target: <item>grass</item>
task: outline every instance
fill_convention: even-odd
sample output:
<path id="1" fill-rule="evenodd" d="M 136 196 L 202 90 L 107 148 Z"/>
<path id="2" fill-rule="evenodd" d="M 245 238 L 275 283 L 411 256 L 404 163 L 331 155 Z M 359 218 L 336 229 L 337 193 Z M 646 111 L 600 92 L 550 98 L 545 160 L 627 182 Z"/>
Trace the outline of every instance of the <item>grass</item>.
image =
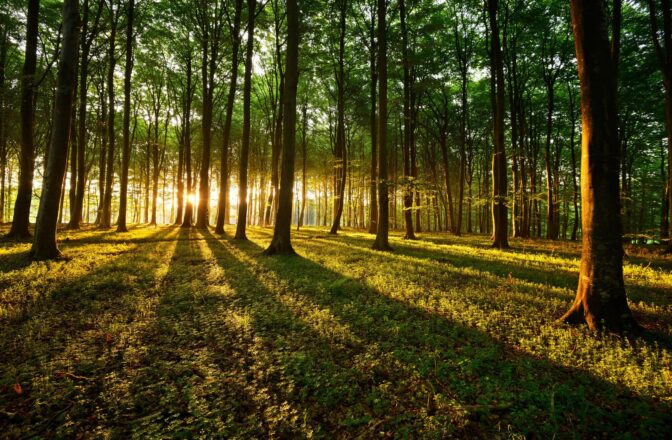
<path id="1" fill-rule="evenodd" d="M 487 237 L 423 234 L 421 241 L 404 241 L 397 235 L 391 238 L 394 254 L 371 251 L 372 236 L 350 231 L 335 237 L 313 228 L 295 235 L 294 244 L 300 257 L 265 257 L 260 252 L 270 240 L 270 229 L 249 228 L 249 243 L 232 241 L 233 228 L 223 238 L 208 232 L 173 228 L 136 228 L 125 234 L 98 231 L 64 232 L 61 245 L 69 261 L 30 263 L 25 257 L 30 244 L 0 242 L 0 423 L 7 438 L 51 437 L 168 438 L 220 437 L 233 438 L 666 438 L 672 425 L 672 261 L 641 248 L 629 247 L 624 273 L 633 312 L 651 332 L 639 339 L 589 334 L 586 330 L 553 324 L 571 302 L 577 279 L 578 246 L 570 242 L 513 241 L 513 251 L 503 252 L 489 248 Z"/>

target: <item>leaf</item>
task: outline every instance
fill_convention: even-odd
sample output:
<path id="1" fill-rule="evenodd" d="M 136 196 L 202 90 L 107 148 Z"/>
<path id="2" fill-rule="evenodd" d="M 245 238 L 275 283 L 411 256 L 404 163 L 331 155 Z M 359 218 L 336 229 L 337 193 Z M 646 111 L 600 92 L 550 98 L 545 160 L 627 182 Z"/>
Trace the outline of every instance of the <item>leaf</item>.
<path id="1" fill-rule="evenodd" d="M 13 388 L 14 392 L 18 395 L 22 395 L 23 394 L 23 390 L 20 384 L 18 382 L 14 384 L 12 388 Z"/>

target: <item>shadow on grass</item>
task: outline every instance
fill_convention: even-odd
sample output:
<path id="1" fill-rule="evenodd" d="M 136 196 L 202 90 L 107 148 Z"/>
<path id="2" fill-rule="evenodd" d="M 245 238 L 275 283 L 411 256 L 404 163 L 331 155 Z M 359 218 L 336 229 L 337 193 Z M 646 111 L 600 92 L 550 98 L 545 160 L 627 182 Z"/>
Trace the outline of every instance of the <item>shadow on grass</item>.
<path id="1" fill-rule="evenodd" d="M 290 352 L 281 357 L 285 375 L 292 380 L 300 398 L 292 395 L 284 396 L 307 410 L 315 424 L 330 433 L 336 426 L 344 436 L 373 435 L 378 431 L 424 435 L 486 437 L 505 434 L 506 430 L 544 438 L 598 437 L 631 434 L 642 437 L 664 437 L 671 418 L 668 406 L 634 394 L 624 387 L 605 381 L 582 370 L 558 366 L 548 361 L 517 352 L 481 331 L 463 326 L 436 314 L 389 297 L 355 280 L 301 257 L 267 257 L 259 255 L 262 249 L 253 243 L 241 245 L 219 240 L 207 232 L 206 241 L 222 267 L 235 267 L 235 278 L 226 279 L 252 312 L 254 329 L 268 340 L 268 347 L 290 347 Z M 356 343 L 335 345 L 317 337 L 296 320 L 303 315 L 300 310 L 311 305 L 329 315 L 349 332 Z M 272 305 L 283 296 L 290 296 L 297 310 L 291 312 Z M 341 396 L 338 400 L 324 399 L 331 389 Z"/>
<path id="2" fill-rule="evenodd" d="M 391 257 L 395 255 L 402 255 L 422 259 L 439 264 L 447 264 L 459 268 L 471 268 L 485 273 L 489 273 L 504 280 L 510 277 L 534 283 L 544 284 L 563 289 L 575 290 L 578 281 L 578 271 L 569 271 L 550 266 L 546 269 L 531 267 L 526 267 L 519 264 L 499 261 L 465 253 L 455 253 L 448 249 L 425 250 L 419 249 L 414 246 L 396 242 Z M 626 282 L 628 291 L 628 296 L 631 301 L 648 303 L 663 306 L 672 305 L 672 297 L 668 288 L 645 286 Z M 311 237 L 311 238 L 333 242 L 338 240 L 363 249 L 370 249 L 370 242 L 364 238 L 354 237 L 342 237 L 337 239 L 327 236 Z M 471 247 L 473 245 L 464 243 L 462 245 Z"/>
<path id="3" fill-rule="evenodd" d="M 76 437 L 96 431 L 104 422 L 101 418 L 101 407 L 105 406 L 107 382 L 122 369 L 127 340 L 122 340 L 125 331 L 137 318 L 139 303 L 147 299 L 142 295 L 152 291 L 153 269 L 161 262 L 154 260 L 153 249 L 133 246 L 126 252 L 113 256 L 100 256 L 106 259 L 85 275 L 59 286 L 48 296 L 41 297 L 13 317 L 0 324 L 0 349 L 3 359 L 0 371 L 0 407 L 5 415 L 11 415 L 5 434 L 8 438 L 54 435 L 58 437 Z M 164 237 L 170 233 L 169 229 L 156 230 L 155 236 Z M 11 383 L 21 383 L 21 394 L 11 390 Z M 75 260 L 63 264 L 76 264 Z"/>

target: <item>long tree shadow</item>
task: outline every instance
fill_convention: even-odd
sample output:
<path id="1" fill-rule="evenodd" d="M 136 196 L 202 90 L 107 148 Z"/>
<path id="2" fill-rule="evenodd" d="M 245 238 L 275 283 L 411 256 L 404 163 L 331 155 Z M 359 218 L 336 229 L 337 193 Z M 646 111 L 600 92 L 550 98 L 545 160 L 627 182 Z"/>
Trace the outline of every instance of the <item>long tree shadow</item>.
<path id="1" fill-rule="evenodd" d="M 430 252 L 411 245 L 407 245 L 397 242 L 392 256 L 401 255 L 423 259 L 440 264 L 449 265 L 459 268 L 472 268 L 504 279 L 513 278 L 569 290 L 575 289 L 578 282 L 578 271 L 561 269 L 551 265 L 546 268 L 523 265 L 524 261 L 518 262 L 501 262 L 494 258 L 463 252 L 456 253 L 450 249 L 435 249 Z M 663 306 L 672 306 L 672 299 L 669 288 L 635 284 L 636 281 L 626 281 L 629 299 L 636 302 L 643 302 Z M 337 240 L 364 249 L 370 248 L 370 242 L 364 238 L 348 236 Z M 316 239 L 331 242 L 337 239 L 326 237 L 320 237 Z"/>
<path id="2" fill-rule="evenodd" d="M 126 332 L 140 316 L 148 305 L 144 295 L 151 291 L 154 275 L 153 271 L 160 262 L 154 259 L 155 248 L 130 245 L 115 255 L 100 256 L 92 269 L 50 291 L 19 312 L 0 323 L 2 366 L 0 370 L 0 406 L 11 422 L 4 433 L 8 438 L 50 435 L 60 432 L 57 436 L 74 437 L 95 431 L 101 420 L 101 407 L 109 377 L 123 362 L 124 353 L 132 336 Z M 155 231 L 156 237 L 164 237 L 172 232 L 167 229 Z M 13 383 L 19 384 L 21 392 L 11 391 Z M 93 247 L 85 252 L 94 253 L 98 250 Z M 61 264 L 81 264 L 75 260 Z"/>
<path id="3" fill-rule="evenodd" d="M 486 437 L 506 435 L 506 431 L 545 438 L 599 437 L 631 434 L 642 437 L 664 437 L 671 419 L 669 406 L 643 396 L 637 396 L 625 387 L 602 379 L 580 369 L 559 366 L 549 361 L 528 355 L 496 340 L 481 330 L 466 327 L 439 314 L 390 297 L 358 281 L 302 257 L 274 258 L 259 256 L 260 247 L 252 243 L 240 247 L 206 234 L 206 241 L 222 266 L 233 265 L 248 272 L 237 280 L 228 279 L 238 294 L 247 297 L 246 306 L 253 308 L 256 321 L 274 312 L 266 300 L 256 304 L 255 297 L 292 295 L 297 308 L 309 303 L 327 311 L 359 341 L 351 348 L 346 344 L 339 345 L 340 353 L 328 354 L 318 341 L 308 346 L 304 341 L 314 335 L 303 335 L 303 327 L 293 323 L 297 318 L 270 319 L 270 325 L 252 324 L 277 347 L 288 346 L 298 353 L 285 355 L 284 371 L 299 389 L 299 406 L 309 402 L 313 419 L 331 429 L 334 418 L 344 436 L 385 432 Z M 346 398 L 330 406 L 322 398 L 333 387 Z M 341 359 L 346 359 L 336 375 L 321 357 Z M 287 343 L 295 337 L 300 343 Z M 368 380 L 362 383 L 361 374 Z"/>

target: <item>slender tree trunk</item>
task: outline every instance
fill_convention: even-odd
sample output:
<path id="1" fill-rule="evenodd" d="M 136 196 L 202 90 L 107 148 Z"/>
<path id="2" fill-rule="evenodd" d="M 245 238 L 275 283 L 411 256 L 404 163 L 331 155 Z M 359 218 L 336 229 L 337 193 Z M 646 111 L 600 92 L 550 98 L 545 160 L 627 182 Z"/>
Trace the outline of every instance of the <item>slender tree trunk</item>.
<path id="1" fill-rule="evenodd" d="M 231 77 L 227 99 L 226 112 L 223 131 L 220 171 L 220 190 L 218 198 L 218 212 L 216 222 L 215 234 L 224 234 L 224 226 L 226 219 L 227 206 L 226 201 L 226 196 L 229 190 L 228 186 L 229 180 L 228 162 L 230 135 L 237 83 L 239 63 L 240 29 L 243 0 L 236 0 L 233 29 L 232 27 L 232 56 Z"/>
<path id="2" fill-rule="evenodd" d="M 493 168 L 493 199 L 492 203 L 493 217 L 493 246 L 501 249 L 509 247 L 507 233 L 507 208 L 506 204 L 507 186 L 506 158 L 504 147 L 504 76 L 498 22 L 497 18 L 498 0 L 488 0 L 488 8 L 491 36 L 491 57 L 492 69 L 495 79 L 495 105 L 493 109 L 494 117 L 493 131 L 494 135 Z"/>
<path id="3" fill-rule="evenodd" d="M 65 0 L 63 10 L 63 43 L 59 65 L 56 100 L 54 110 L 54 127 L 50 144 L 47 166 L 36 224 L 35 237 L 30 253 L 32 258 L 36 260 L 53 259 L 62 256 L 57 246 L 56 239 L 57 221 L 61 188 L 66 173 L 69 133 L 71 126 L 71 115 L 73 108 L 73 99 L 76 83 L 80 22 L 78 0 Z"/>
<path id="4" fill-rule="evenodd" d="M 336 234 L 340 228 L 341 218 L 343 212 L 346 181 L 347 175 L 347 155 L 345 129 L 345 44 L 346 30 L 347 0 L 340 0 L 339 53 L 339 60 L 338 71 L 336 76 L 337 88 L 337 119 L 335 153 L 335 196 L 334 201 L 335 205 L 334 216 L 330 234 Z"/>
<path id="5" fill-rule="evenodd" d="M 376 51 L 375 28 L 375 10 L 373 10 L 369 30 L 369 34 L 370 43 L 369 47 L 370 53 L 370 121 L 371 143 L 371 165 L 369 211 L 369 225 L 368 232 L 374 235 L 377 231 L 378 212 L 377 195 L 377 129 L 376 98 L 377 86 Z"/>
<path id="6" fill-rule="evenodd" d="M 37 44 L 38 36 L 39 0 L 28 0 L 27 24 L 25 54 L 21 84 L 21 146 L 20 150 L 18 191 L 15 202 L 12 225 L 8 236 L 15 238 L 30 238 L 29 222 L 32 195 L 35 153 L 34 138 L 35 75 L 37 62 Z"/>
<path id="7" fill-rule="evenodd" d="M 411 118 L 410 63 L 408 51 L 408 40 L 407 35 L 405 1 L 399 0 L 399 8 L 402 42 L 403 87 L 403 131 L 404 187 L 404 207 L 405 239 L 414 240 L 416 239 L 413 228 L 413 197 L 412 186 L 413 182 L 411 170 Z"/>
<path id="8" fill-rule="evenodd" d="M 124 93 L 123 141 L 122 159 L 121 170 L 120 195 L 119 210 L 117 225 L 117 232 L 127 232 L 126 219 L 127 211 L 128 178 L 131 150 L 130 140 L 131 86 L 131 77 L 133 66 L 133 30 L 134 10 L 135 0 L 128 0 L 127 9 L 126 45 L 125 52 Z"/>
<path id="9" fill-rule="evenodd" d="M 252 59 L 254 44 L 254 31 L 256 8 L 256 0 L 248 0 L 248 15 L 246 53 L 245 71 L 244 75 L 243 106 L 243 135 L 239 163 L 239 200 L 238 215 L 236 231 L 234 238 L 238 240 L 247 240 L 246 234 L 247 214 L 248 174 L 249 151 L 250 147 L 251 101 L 251 89 Z"/>
<path id="10" fill-rule="evenodd" d="M 379 118 L 378 127 L 378 158 L 380 171 L 378 192 L 379 200 L 379 209 L 378 228 L 375 241 L 373 245 L 373 249 L 384 251 L 392 251 L 388 238 L 389 230 L 389 197 L 388 178 L 387 135 L 387 43 L 386 36 L 387 30 L 386 23 L 387 5 L 386 0 L 377 0 L 378 12 L 378 76 L 379 84 L 378 107 Z"/>
<path id="11" fill-rule="evenodd" d="M 302 164 L 302 183 L 301 206 L 299 216 L 297 222 L 297 231 L 304 225 L 305 217 L 305 212 L 307 193 L 307 142 L 306 138 L 307 134 L 307 100 L 303 102 L 302 113 L 302 131 L 301 136 Z"/>
<path id="12" fill-rule="evenodd" d="M 582 153 L 581 176 L 582 198 L 582 251 L 579 281 L 576 298 L 573 305 L 560 320 L 574 324 L 586 321 L 591 330 L 605 329 L 611 331 L 635 330 L 639 328 L 628 307 L 623 278 L 623 264 L 622 229 L 620 210 L 619 179 L 620 148 L 618 142 L 616 99 L 616 73 L 610 53 L 605 4 L 588 0 L 571 0 L 570 4 L 581 88 L 582 132 Z"/>
<path id="13" fill-rule="evenodd" d="M 184 228 L 189 228 L 192 226 L 193 214 L 193 187 L 192 176 L 191 153 L 191 107 L 193 95 L 192 84 L 192 54 L 190 49 L 187 58 L 186 87 L 185 100 L 184 121 L 184 163 L 186 171 L 187 199 L 185 206 L 184 216 L 181 227 Z"/>
<path id="14" fill-rule="evenodd" d="M 114 73 L 116 64 L 115 51 L 118 11 L 112 10 L 113 0 L 111 0 L 110 9 L 112 27 L 109 42 L 109 53 L 108 51 L 109 63 L 107 78 L 108 106 L 108 120 L 107 124 L 108 134 L 108 141 L 105 188 L 100 224 L 101 228 L 111 228 L 112 204 L 112 197 L 114 173 L 115 145 L 115 102 Z"/>

